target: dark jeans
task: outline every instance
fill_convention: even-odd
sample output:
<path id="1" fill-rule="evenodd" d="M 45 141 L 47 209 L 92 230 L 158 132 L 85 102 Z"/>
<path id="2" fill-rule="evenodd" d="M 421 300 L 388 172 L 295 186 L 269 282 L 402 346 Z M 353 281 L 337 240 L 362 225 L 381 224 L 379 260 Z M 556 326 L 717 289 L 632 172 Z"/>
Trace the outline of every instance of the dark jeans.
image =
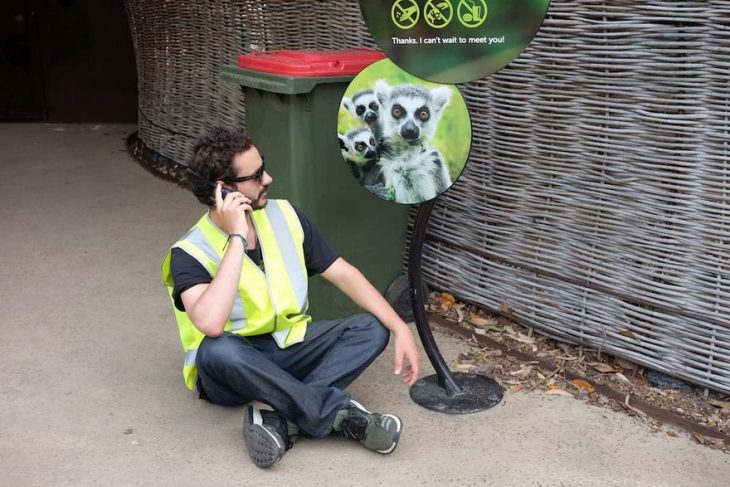
<path id="1" fill-rule="evenodd" d="M 309 437 L 323 437 L 331 432 L 336 413 L 345 407 L 350 399 L 343 389 L 356 379 L 385 348 L 389 338 L 389 331 L 371 314 L 360 314 L 339 320 L 318 321 L 309 324 L 304 341 L 281 350 L 270 335 L 245 337 L 228 333 L 216 338 L 205 337 L 199 347 L 196 359 L 201 395 L 213 403 L 227 406 L 240 405 L 255 400 L 268 404 L 277 412 L 294 423 Z"/>

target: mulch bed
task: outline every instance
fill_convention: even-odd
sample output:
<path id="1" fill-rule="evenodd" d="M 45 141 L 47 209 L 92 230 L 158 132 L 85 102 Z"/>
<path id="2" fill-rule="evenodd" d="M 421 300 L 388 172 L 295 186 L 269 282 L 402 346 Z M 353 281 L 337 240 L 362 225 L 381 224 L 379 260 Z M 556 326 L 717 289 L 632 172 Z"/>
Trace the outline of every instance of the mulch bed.
<path id="1" fill-rule="evenodd" d="M 534 330 L 523 327 L 510 319 L 512 312 L 507 306 L 500 309 L 500 315 L 492 315 L 470 304 L 457 301 L 454 297 L 446 293 L 432 292 L 429 296 L 427 311 L 460 335 L 468 337 L 473 349 L 463 354 L 450 366 L 452 371 L 484 374 L 494 379 L 512 394 L 538 391 L 543 394 L 565 396 L 640 418 L 651 430 L 673 436 L 689 434 L 694 441 L 711 448 L 730 453 L 730 395 L 714 392 L 673 379 L 629 361 L 581 346 L 568 344 L 540 335 Z"/>

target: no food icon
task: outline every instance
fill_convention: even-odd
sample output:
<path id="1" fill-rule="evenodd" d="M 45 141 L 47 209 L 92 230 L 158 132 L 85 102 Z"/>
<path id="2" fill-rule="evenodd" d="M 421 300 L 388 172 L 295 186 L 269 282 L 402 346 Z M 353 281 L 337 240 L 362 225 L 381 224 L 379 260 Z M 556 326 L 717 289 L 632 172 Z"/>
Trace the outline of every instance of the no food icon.
<path id="1" fill-rule="evenodd" d="M 454 13 L 453 0 L 428 0 L 423 8 L 423 18 L 428 25 L 435 29 L 441 29 L 447 26 L 453 21 Z M 480 27 L 487 19 L 488 9 L 486 0 L 459 0 L 456 12 L 458 20 L 464 27 L 471 28 Z M 391 18 L 393 23 L 397 28 L 405 30 L 412 28 L 418 23 L 421 17 L 421 9 L 415 0 L 394 0 L 391 9 Z"/>

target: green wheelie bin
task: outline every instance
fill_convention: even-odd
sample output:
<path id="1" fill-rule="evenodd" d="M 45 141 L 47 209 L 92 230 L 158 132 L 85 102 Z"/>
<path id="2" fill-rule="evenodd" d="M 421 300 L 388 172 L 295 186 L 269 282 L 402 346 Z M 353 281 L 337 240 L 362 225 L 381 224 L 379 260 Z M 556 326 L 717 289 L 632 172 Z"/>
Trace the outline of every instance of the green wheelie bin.
<path id="1" fill-rule="evenodd" d="M 236 65 L 224 65 L 221 71 L 222 80 L 240 85 L 245 94 L 246 114 L 246 129 L 265 159 L 267 170 L 274 179 L 269 191 L 269 197 L 287 199 L 306 214 L 340 255 L 361 270 L 382 294 L 403 271 L 403 257 L 408 217 L 408 206 L 384 201 L 364 189 L 352 175 L 340 152 L 337 130 L 338 111 L 345 91 L 349 83 L 363 68 L 385 56 L 381 52 L 365 49 L 330 51 L 282 51 L 256 52 L 240 56 Z M 316 319 L 333 319 L 357 312 L 359 308 L 319 275 L 309 281 L 309 313 Z"/>

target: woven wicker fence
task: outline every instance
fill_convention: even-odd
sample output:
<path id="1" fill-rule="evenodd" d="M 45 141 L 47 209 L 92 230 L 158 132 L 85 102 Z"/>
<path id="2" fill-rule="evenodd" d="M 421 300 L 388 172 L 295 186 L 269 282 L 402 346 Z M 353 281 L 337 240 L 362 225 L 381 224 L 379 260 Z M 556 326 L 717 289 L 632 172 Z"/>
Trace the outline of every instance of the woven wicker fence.
<path id="1" fill-rule="evenodd" d="M 196 140 L 215 125 L 245 126 L 245 100 L 239 87 L 221 80 L 219 74 L 222 65 L 234 63 L 238 55 L 253 51 L 283 49 L 327 49 L 357 47 L 375 47 L 373 40 L 362 22 L 357 2 L 301 1 L 220 0 L 195 2 L 147 0 L 125 0 L 137 58 L 139 102 L 139 136 L 149 148 L 170 159 L 186 164 Z"/>
<path id="2" fill-rule="evenodd" d="M 482 306 L 495 309 L 506 303 L 520 321 L 559 339 L 587 344 L 719 391 L 730 392 L 730 86 L 730 0 L 672 1 L 553 0 L 543 27 L 529 49 L 497 75 L 460 86 L 472 113 L 474 138 L 470 161 L 460 180 L 437 202 L 427 233 L 423 272 L 430 285 Z M 243 52 L 267 49 L 316 49 L 373 46 L 355 1 L 267 1 L 167 2 L 127 0 L 137 53 L 140 82 L 140 136 L 150 148 L 176 160 L 186 161 L 194 138 L 213 124 L 243 124 L 243 101 L 237 88 L 218 81 L 218 69 Z"/>

